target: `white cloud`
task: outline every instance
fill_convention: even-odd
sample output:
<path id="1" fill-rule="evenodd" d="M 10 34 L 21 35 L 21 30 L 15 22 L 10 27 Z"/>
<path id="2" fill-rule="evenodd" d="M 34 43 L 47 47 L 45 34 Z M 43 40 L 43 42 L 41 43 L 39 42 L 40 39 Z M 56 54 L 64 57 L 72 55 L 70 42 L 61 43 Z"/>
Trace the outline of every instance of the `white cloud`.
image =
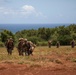
<path id="1" fill-rule="evenodd" d="M 9 9 L 5 7 L 0 7 L 0 14 L 9 15 L 9 14 L 14 15 L 12 14 L 17 14 L 17 11 L 10 9 Z"/>
<path id="2" fill-rule="evenodd" d="M 41 12 L 37 12 L 39 13 L 36 13 L 37 18 L 38 16 L 42 16 L 42 17 L 46 18 L 48 17 L 42 14 L 44 13 Z"/>
<path id="3" fill-rule="evenodd" d="M 42 17 L 46 18 L 45 14 L 44 16 L 43 13 L 40 12 L 35 9 L 36 8 L 30 5 L 25 5 L 21 7 L 22 8 L 18 10 L 6 8 L 7 7 L 3 8 L 5 7 L 0 7 L 0 14 L 9 15 L 13 16 L 11 15 L 17 15 L 22 16 L 20 15 L 27 17 L 31 16 L 38 17 Z"/>
<path id="4" fill-rule="evenodd" d="M 42 12 L 36 10 L 36 8 L 30 5 L 25 5 L 23 6 L 22 7 L 22 12 L 20 12 L 24 15 L 32 15 L 36 17 L 42 17 L 46 18 L 45 14 L 44 16 Z"/>
<path id="5" fill-rule="evenodd" d="M 35 8 L 33 6 L 29 5 L 25 5 L 21 8 L 27 12 L 34 12 L 35 10 Z"/>
<path id="6" fill-rule="evenodd" d="M 37 16 L 35 15 L 39 12 L 36 12 L 36 10 L 33 6 L 29 5 L 24 5 L 23 7 L 22 5 L 21 12 L 20 13 L 27 16 Z"/>

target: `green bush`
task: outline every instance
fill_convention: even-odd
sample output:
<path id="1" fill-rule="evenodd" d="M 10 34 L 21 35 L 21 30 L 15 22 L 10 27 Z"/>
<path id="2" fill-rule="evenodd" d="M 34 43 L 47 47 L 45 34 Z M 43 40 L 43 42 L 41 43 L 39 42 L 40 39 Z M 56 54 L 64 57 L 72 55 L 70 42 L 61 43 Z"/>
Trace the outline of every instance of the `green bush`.
<path id="1" fill-rule="evenodd" d="M 41 38 L 34 36 L 26 38 L 30 41 L 31 41 L 35 44 L 37 44 L 37 42 L 41 40 L 39 39 Z"/>
<path id="2" fill-rule="evenodd" d="M 0 47 L 4 47 L 4 43 L 0 42 Z"/>
<path id="3" fill-rule="evenodd" d="M 48 42 L 44 41 L 42 42 L 38 42 L 37 45 L 40 46 L 47 46 Z"/>

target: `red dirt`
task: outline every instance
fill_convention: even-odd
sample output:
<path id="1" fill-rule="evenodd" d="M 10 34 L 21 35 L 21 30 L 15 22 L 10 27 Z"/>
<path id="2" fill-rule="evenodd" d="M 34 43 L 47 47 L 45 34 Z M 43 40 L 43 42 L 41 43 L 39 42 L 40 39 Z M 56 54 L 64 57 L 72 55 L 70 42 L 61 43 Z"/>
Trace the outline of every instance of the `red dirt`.
<path id="1" fill-rule="evenodd" d="M 50 56 L 42 56 L 48 59 L 51 59 L 49 62 L 45 62 L 47 63 L 44 65 L 39 65 L 41 66 L 36 65 L 32 65 L 30 66 L 26 64 L 20 64 L 16 63 L 12 62 L 14 63 L 10 62 L 1 62 L 0 65 L 0 75 L 76 75 L 76 61 L 74 62 L 69 60 L 70 57 L 76 58 L 76 53 L 71 53 L 67 55 L 66 54 L 60 55 L 58 56 L 57 54 L 53 54 Z M 32 58 L 37 58 L 33 56 Z M 60 62 L 56 61 L 56 60 L 60 60 L 58 61 Z M 52 59 L 55 59 L 55 60 L 51 61 L 53 60 Z M 42 64 L 41 62 L 40 64 Z"/>
<path id="2" fill-rule="evenodd" d="M 68 63 L 64 64 L 60 64 L 49 62 L 51 63 L 47 65 L 50 65 L 45 67 L 46 66 L 42 67 L 44 66 L 29 66 L 25 64 L 21 64 L 11 63 L 1 63 L 0 66 L 0 75 L 76 75 L 76 64 Z"/>

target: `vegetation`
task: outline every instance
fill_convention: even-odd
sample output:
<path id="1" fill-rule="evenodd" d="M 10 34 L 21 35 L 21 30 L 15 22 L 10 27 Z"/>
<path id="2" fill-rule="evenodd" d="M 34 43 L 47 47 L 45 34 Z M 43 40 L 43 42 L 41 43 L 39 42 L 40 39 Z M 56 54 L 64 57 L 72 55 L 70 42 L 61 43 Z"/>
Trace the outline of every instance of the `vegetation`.
<path id="1" fill-rule="evenodd" d="M 48 48 L 47 46 L 41 47 L 43 46 L 38 46 L 40 47 L 36 47 L 33 53 L 33 56 L 19 56 L 18 53 L 17 48 L 14 48 L 12 55 L 8 55 L 6 48 L 0 48 L 0 62 L 5 63 L 12 63 L 23 64 L 27 64 L 31 66 L 31 67 L 35 66 L 40 67 L 40 65 L 47 65 L 47 67 L 49 63 L 64 64 L 62 63 L 66 64 L 65 62 L 67 61 L 68 64 L 68 62 L 72 63 L 76 63 L 76 47 L 74 48 L 69 47 L 71 46 L 62 46 L 59 48 L 54 47 L 56 46 L 52 46 L 52 48 Z"/>
<path id="2" fill-rule="evenodd" d="M 68 26 L 62 25 L 64 26 L 60 26 L 53 28 L 43 28 L 45 27 L 41 28 L 40 28 L 36 30 L 35 29 L 25 30 L 19 31 L 14 34 L 10 31 L 8 30 L 0 30 L 0 42 L 0 46 L 4 46 L 2 45 L 1 44 L 5 43 L 6 40 L 11 37 L 12 38 L 14 39 L 16 45 L 18 43 L 18 39 L 22 37 L 22 38 L 26 38 L 31 41 L 37 45 L 43 46 L 42 45 L 44 46 L 47 45 L 47 41 L 50 40 L 52 40 L 54 42 L 51 44 L 56 45 L 56 42 L 59 41 L 60 41 L 60 44 L 63 45 L 70 45 L 70 42 L 73 38 L 76 42 L 76 24 L 72 24 Z"/>

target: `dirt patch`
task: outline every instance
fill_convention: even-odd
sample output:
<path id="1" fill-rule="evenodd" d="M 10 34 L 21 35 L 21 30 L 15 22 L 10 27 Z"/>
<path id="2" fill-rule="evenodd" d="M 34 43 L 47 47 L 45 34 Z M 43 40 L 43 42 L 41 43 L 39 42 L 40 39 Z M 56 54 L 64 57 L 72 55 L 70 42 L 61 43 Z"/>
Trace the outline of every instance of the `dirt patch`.
<path id="1" fill-rule="evenodd" d="M 59 50 L 58 50 L 55 48 L 53 48 L 49 49 L 45 47 L 45 48 L 40 47 L 43 49 L 40 49 L 40 48 L 36 51 L 35 51 L 33 56 L 28 56 L 30 57 L 24 56 L 18 56 L 15 51 L 12 56 L 8 56 L 6 52 L 4 56 L 3 51 L 2 54 L 0 57 L 0 75 L 76 75 L 76 50 L 75 52 L 76 48 L 74 49 L 63 47 L 59 48 Z"/>
<path id="2" fill-rule="evenodd" d="M 56 64 L 52 64 L 48 67 L 47 67 L 43 66 L 45 67 L 41 66 L 42 67 L 36 66 L 28 66 L 24 64 L 20 65 L 22 64 L 13 64 L 15 63 L 10 64 L 6 63 L 2 63 L 1 65 L 0 63 L 0 75 L 76 75 L 76 67 L 70 66 L 72 67 L 68 66 L 68 67 L 64 65 Z"/>

